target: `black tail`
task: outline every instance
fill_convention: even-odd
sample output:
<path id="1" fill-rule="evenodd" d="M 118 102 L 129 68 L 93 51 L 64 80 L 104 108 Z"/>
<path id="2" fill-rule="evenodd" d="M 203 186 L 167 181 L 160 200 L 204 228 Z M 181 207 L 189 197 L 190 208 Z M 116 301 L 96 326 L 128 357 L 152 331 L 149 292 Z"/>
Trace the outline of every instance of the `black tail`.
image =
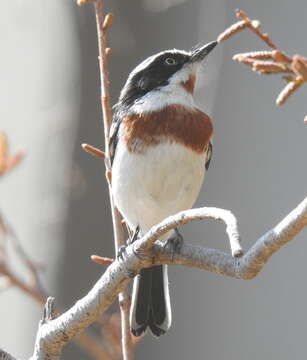
<path id="1" fill-rule="evenodd" d="M 168 285 L 167 265 L 154 267 L 146 268 L 141 270 L 139 275 L 135 278 L 134 282 L 130 317 L 131 331 L 136 336 L 142 335 L 146 330 L 148 326 L 152 333 L 157 337 L 165 333 L 169 328 L 171 324 L 171 312 Z"/>

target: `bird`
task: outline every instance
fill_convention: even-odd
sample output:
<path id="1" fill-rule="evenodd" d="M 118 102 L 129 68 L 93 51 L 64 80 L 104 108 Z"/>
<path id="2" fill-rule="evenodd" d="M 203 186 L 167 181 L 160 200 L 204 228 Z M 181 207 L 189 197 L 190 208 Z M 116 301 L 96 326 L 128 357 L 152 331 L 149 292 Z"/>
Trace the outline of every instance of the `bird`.
<path id="1" fill-rule="evenodd" d="M 210 117 L 198 108 L 194 102 L 194 88 L 199 71 L 206 57 L 217 45 L 216 40 L 205 45 L 196 47 L 189 51 L 175 49 L 162 51 L 144 60 L 133 69 L 120 93 L 119 99 L 113 108 L 113 118 L 109 135 L 110 160 L 112 171 L 111 189 L 115 205 L 123 217 L 133 241 L 142 236 L 154 226 L 167 217 L 180 211 L 190 209 L 196 201 L 211 160 L 213 127 Z M 141 336 L 148 328 L 156 338 L 165 333 L 171 326 L 172 318 L 167 269 L 167 265 L 159 265 L 140 270 L 134 279 L 130 313 L 130 326 L 133 336 Z M 159 239 L 165 246 L 170 246 L 174 253 L 179 252 L 184 240 L 177 229 L 173 229 Z"/>

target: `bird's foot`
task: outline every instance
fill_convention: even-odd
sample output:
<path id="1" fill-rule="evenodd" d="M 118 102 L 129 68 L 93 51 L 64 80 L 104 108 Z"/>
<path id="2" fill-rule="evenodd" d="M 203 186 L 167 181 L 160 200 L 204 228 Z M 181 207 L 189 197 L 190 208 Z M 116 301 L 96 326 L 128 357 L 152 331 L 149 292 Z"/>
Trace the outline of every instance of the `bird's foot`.
<path id="1" fill-rule="evenodd" d="M 117 252 L 117 253 L 116 257 L 118 261 L 125 269 L 126 267 L 125 261 L 127 256 L 126 247 L 127 246 L 123 245 L 121 246 L 120 246 Z M 137 273 L 137 271 L 128 269 L 124 270 L 129 278 L 134 278 Z"/>
<path id="2" fill-rule="evenodd" d="M 169 247 L 171 252 L 171 260 L 173 261 L 174 256 L 175 254 L 179 254 L 181 249 L 184 242 L 184 240 L 182 236 L 179 232 L 177 228 L 175 228 L 175 231 L 173 235 L 169 238 L 164 246 L 165 247 Z"/>
<path id="3" fill-rule="evenodd" d="M 135 230 L 132 232 L 131 230 L 131 233 L 127 242 L 129 245 L 136 241 L 138 237 L 140 229 L 140 228 L 138 225 Z"/>
<path id="4" fill-rule="evenodd" d="M 119 247 L 117 252 L 116 257 L 119 262 L 123 262 L 125 260 L 126 254 L 126 247 L 127 246 L 123 245 Z"/>

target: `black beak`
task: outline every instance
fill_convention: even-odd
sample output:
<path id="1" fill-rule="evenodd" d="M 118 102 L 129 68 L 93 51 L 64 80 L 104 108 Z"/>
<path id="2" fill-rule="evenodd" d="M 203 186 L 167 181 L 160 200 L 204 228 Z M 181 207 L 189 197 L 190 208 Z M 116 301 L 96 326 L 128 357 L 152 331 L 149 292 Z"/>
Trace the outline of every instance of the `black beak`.
<path id="1" fill-rule="evenodd" d="M 189 60 L 190 63 L 199 62 L 203 60 L 215 47 L 218 43 L 217 41 L 213 41 L 201 47 L 194 49 L 191 53 L 191 57 Z"/>

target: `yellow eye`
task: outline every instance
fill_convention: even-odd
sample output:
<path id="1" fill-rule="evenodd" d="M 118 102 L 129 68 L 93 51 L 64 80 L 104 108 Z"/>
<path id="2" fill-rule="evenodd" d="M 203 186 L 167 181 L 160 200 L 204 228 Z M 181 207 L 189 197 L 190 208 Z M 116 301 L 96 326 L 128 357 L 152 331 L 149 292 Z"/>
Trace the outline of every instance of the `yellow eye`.
<path id="1" fill-rule="evenodd" d="M 176 65 L 177 63 L 176 59 L 172 58 L 166 58 L 165 61 L 166 64 L 169 65 Z"/>

